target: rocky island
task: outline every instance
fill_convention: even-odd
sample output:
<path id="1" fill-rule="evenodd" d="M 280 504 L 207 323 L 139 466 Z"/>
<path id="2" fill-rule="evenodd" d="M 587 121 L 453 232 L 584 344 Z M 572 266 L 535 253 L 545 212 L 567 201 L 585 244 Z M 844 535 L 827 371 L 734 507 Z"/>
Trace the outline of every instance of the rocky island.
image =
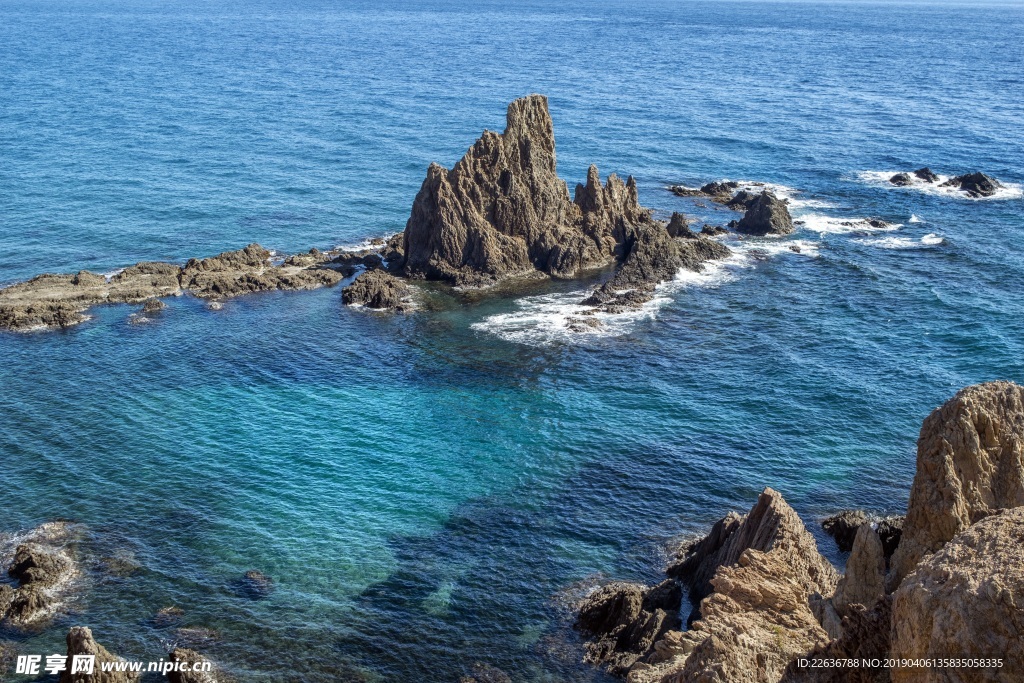
<path id="1" fill-rule="evenodd" d="M 585 184 L 578 184 L 571 200 L 566 184 L 557 174 L 553 124 L 544 95 L 530 95 L 509 104 L 504 133 L 486 131 L 451 170 L 432 163 L 415 199 L 404 232 L 362 252 L 312 250 L 280 259 L 258 244 L 183 264 L 144 261 L 108 277 L 87 271 L 63 275 L 45 274 L 0 290 L 0 328 L 14 330 L 67 327 L 88 319 L 84 312 L 92 306 L 111 303 L 146 304 L 149 313 L 158 310 L 157 298 L 189 294 L 215 302 L 228 297 L 271 290 L 304 290 L 334 285 L 356 274 L 342 301 L 378 309 L 411 310 L 413 294 L 405 281 L 438 280 L 462 288 L 488 286 L 507 279 L 541 277 L 574 278 L 591 271 L 619 264 L 619 272 L 588 299 L 596 309 L 621 310 L 643 304 L 659 282 L 671 279 L 680 268 L 701 271 L 704 262 L 729 255 L 728 248 L 704 234 L 670 234 L 666 223 L 652 219 L 651 211 L 640 205 L 635 179 L 622 180 L 612 173 L 603 184 L 596 167 L 590 166 Z M 765 197 L 757 199 L 757 219 L 744 220 L 739 228 L 757 234 L 785 231 L 789 213 Z"/>

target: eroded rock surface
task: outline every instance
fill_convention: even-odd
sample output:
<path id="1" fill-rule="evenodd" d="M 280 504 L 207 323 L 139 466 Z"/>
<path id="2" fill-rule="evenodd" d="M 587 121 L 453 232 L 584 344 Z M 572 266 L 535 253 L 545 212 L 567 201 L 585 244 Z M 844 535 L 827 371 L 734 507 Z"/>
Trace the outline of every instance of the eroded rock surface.
<path id="1" fill-rule="evenodd" d="M 953 187 L 958 188 L 972 197 L 988 197 L 994 195 L 1002 186 L 998 181 L 983 173 L 979 172 L 975 172 L 954 177 L 941 184 L 944 186 Z"/>
<path id="2" fill-rule="evenodd" d="M 918 441 L 917 466 L 901 541 L 892 558 L 892 568 L 888 581 L 890 590 L 894 589 L 925 555 L 938 550 L 958 533 L 997 510 L 1024 505 L 1024 388 L 1009 382 L 994 382 L 967 387 L 930 414 L 923 424 Z"/>
<path id="3" fill-rule="evenodd" d="M 869 522 L 865 522 L 859 527 L 847 565 L 845 574 L 839 581 L 832 601 L 837 613 L 842 616 L 850 615 L 853 605 L 869 608 L 885 595 L 885 558 L 882 542 L 877 533 Z"/>
<path id="4" fill-rule="evenodd" d="M 342 295 L 343 303 L 347 305 L 361 305 L 374 309 L 403 311 L 411 309 L 410 294 L 410 288 L 404 281 L 383 270 L 370 270 L 361 274 L 348 286 L 344 288 Z"/>
<path id="5" fill-rule="evenodd" d="M 256 243 L 242 249 L 203 259 L 192 259 L 183 266 L 158 262 L 140 262 L 109 277 L 85 271 L 72 275 L 45 274 L 0 290 L 0 328 L 14 330 L 69 327 L 88 319 L 84 312 L 92 306 L 117 303 L 145 303 L 144 314 L 154 313 L 162 308 L 158 298 L 189 292 L 196 296 L 209 299 L 230 297 L 259 291 L 312 289 L 336 284 L 344 275 L 324 264 L 324 259 L 311 254 L 288 258 L 282 265 L 272 265 L 269 251 Z"/>
<path id="6" fill-rule="evenodd" d="M 773 193 L 766 189 L 749 205 L 742 219 L 737 222 L 734 227 L 737 232 L 756 236 L 777 235 L 784 235 L 794 232 L 795 228 L 785 200 L 778 199 Z"/>
<path id="7" fill-rule="evenodd" d="M 139 680 L 140 674 L 131 672 L 119 671 L 103 672 L 102 664 L 125 660 L 111 653 L 94 639 L 91 629 L 77 626 L 70 629 L 67 636 L 67 657 L 65 669 L 60 676 L 60 683 L 129 683 Z M 95 657 L 94 674 L 77 673 L 71 674 L 74 655 L 91 655 Z"/>
<path id="8" fill-rule="evenodd" d="M 404 233 L 402 272 L 409 276 L 444 280 L 463 285 L 482 285 L 505 277 L 538 271 L 559 277 L 571 277 L 584 268 L 603 265 L 612 259 L 615 240 L 611 234 L 612 224 L 647 216 L 637 202 L 635 181 L 624 184 L 613 176 L 603 188 L 594 168 L 590 169 L 587 186 L 577 189 L 577 203 L 571 202 L 566 184 L 557 176 L 554 132 L 545 96 L 531 95 L 509 104 L 504 133 L 486 131 L 451 171 L 432 163 L 416 199 Z M 592 215 L 584 221 L 584 211 Z"/>
<path id="9" fill-rule="evenodd" d="M 0 625 L 18 628 L 33 628 L 44 624 L 64 607 L 69 597 L 70 585 L 79 571 L 70 548 L 76 537 L 74 525 L 64 522 L 52 522 L 40 526 L 22 537 L 16 547 L 7 574 L 18 583 L 15 587 L 0 585 Z"/>
<path id="10" fill-rule="evenodd" d="M 1002 682 L 1020 681 L 1024 663 L 1024 506 L 986 517 L 959 533 L 939 551 L 923 560 L 906 578 L 894 594 L 893 603 L 892 655 L 896 658 L 960 657 L 1004 660 L 1001 668 L 956 669 L 954 677 L 943 670 L 893 669 L 893 683 Z"/>
<path id="11" fill-rule="evenodd" d="M 755 506 L 743 517 L 732 513 L 714 526 L 708 537 L 691 545 L 683 559 L 669 570 L 670 580 L 651 590 L 631 584 L 617 584 L 595 593 L 580 613 L 580 627 L 586 634 L 602 631 L 610 635 L 593 639 L 587 646 L 590 658 L 596 649 L 603 661 L 613 663 L 612 672 L 624 673 L 630 683 L 709 681 L 777 681 L 792 658 L 830 640 L 809 607 L 811 594 L 833 594 L 839 575 L 817 551 L 815 542 L 798 517 L 777 492 L 766 488 Z M 655 592 L 669 596 L 675 580 L 689 586 L 691 601 L 701 597 L 699 617 L 686 632 L 665 625 L 655 610 L 643 607 Z"/>

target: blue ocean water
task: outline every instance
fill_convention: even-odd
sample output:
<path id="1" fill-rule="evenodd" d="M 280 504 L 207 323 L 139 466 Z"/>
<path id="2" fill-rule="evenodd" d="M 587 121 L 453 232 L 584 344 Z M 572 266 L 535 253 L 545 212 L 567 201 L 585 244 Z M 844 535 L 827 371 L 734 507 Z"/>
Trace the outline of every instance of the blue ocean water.
<path id="1" fill-rule="evenodd" d="M 781 491 L 810 524 L 844 506 L 898 512 L 906 505 L 918 426 L 927 413 L 963 385 L 998 378 L 1024 381 L 1023 136 L 1024 6 L 1017 4 L 526 2 L 98 2 L 0 1 L 0 282 L 9 283 L 43 271 L 112 270 L 142 259 L 184 260 L 257 242 L 284 252 L 347 244 L 401 230 L 429 161 L 452 165 L 484 128 L 502 129 L 507 102 L 531 91 L 549 95 L 562 176 L 573 186 L 590 165 L 638 178 L 642 202 L 663 216 L 678 209 L 721 224 L 734 214 L 671 195 L 665 185 L 728 178 L 771 182 L 791 198 L 801 229 L 787 240 L 742 242 L 728 264 L 675 283 L 642 316 L 607 320 L 604 333 L 572 336 L 562 328 L 580 283 L 540 283 L 511 297 L 485 294 L 411 316 L 379 316 L 342 307 L 339 289 L 258 295 L 231 301 L 219 312 L 182 297 L 148 325 L 129 325 L 127 307 L 99 308 L 90 322 L 64 332 L 0 335 L 0 532 L 11 532 L 62 517 L 88 528 L 85 554 L 131 556 L 142 568 L 128 577 L 90 573 L 73 612 L 42 633 L 14 637 L 26 652 L 60 652 L 67 625 L 89 624 L 103 644 L 126 657 L 157 660 L 180 636 L 151 622 L 156 609 L 178 604 L 186 625 L 214 629 L 220 636 L 198 648 L 246 681 L 455 681 L 476 660 L 499 666 L 517 681 L 601 681 L 604 675 L 583 666 L 564 602 L 595 576 L 656 581 L 670 539 L 700 532 L 729 509 L 747 509 L 766 484 Z M 1010 184 L 1002 197 L 977 202 L 945 193 L 890 188 L 878 178 L 926 165 L 946 175 L 980 169 Z M 248 568 L 274 576 L 275 593 L 255 602 L 233 588 Z M 842 222 L 875 216 L 900 226 L 884 232 Z"/>

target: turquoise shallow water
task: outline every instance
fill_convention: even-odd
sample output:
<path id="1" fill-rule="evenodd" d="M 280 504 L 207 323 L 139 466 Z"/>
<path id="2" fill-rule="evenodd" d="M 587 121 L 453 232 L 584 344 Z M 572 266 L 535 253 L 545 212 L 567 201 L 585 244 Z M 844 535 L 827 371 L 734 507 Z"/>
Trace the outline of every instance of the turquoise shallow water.
<path id="1" fill-rule="evenodd" d="M 1018 186 L 1024 182 L 1021 87 L 1024 12 L 1020 5 L 744 3 L 517 4 L 190 4 L 9 2 L 0 3 L 0 281 L 11 282 L 45 270 L 114 269 L 144 258 L 179 260 L 257 242 L 284 251 L 348 244 L 401 229 L 428 162 L 454 163 L 484 127 L 501 129 L 507 101 L 531 91 L 549 95 L 563 178 L 582 181 L 587 164 L 638 177 L 642 201 L 663 215 L 681 209 L 721 223 L 734 216 L 672 196 L 664 186 L 730 177 L 785 185 L 803 227 L 786 241 L 743 243 L 726 267 L 674 284 L 642 318 L 609 320 L 605 335 L 566 335 L 560 326 L 580 283 L 539 284 L 510 298 L 488 295 L 404 318 L 345 310 L 338 290 L 248 296 L 214 312 L 184 297 L 148 325 L 128 325 L 129 308 L 100 308 L 92 321 L 64 333 L 0 334 L 0 531 L 15 531 L 58 517 L 80 521 L 88 528 L 87 558 L 129 552 L 142 568 L 127 578 L 92 571 L 73 614 L 21 643 L 27 651 L 57 651 L 69 623 L 92 625 L 101 641 L 124 656 L 156 659 L 177 636 L 149 620 L 157 609 L 174 603 L 186 609 L 185 625 L 217 629 L 221 638 L 200 648 L 248 681 L 455 681 L 474 660 L 498 665 L 519 681 L 599 681 L 603 676 L 582 666 L 560 598 L 596 575 L 654 580 L 670 538 L 699 532 L 730 508 L 747 509 L 765 484 L 780 489 L 809 523 L 843 506 L 898 512 L 906 503 L 918 426 L 928 411 L 962 386 L 996 377 L 1024 381 L 1022 202 L 1018 193 L 986 202 L 883 186 L 871 174 L 925 166 L 946 174 L 980 169 Z M 235 581 L 253 567 L 275 577 L 276 591 L 260 602 L 239 595 Z M 847 228 L 838 221 L 871 216 L 901 224 L 885 233 Z"/>

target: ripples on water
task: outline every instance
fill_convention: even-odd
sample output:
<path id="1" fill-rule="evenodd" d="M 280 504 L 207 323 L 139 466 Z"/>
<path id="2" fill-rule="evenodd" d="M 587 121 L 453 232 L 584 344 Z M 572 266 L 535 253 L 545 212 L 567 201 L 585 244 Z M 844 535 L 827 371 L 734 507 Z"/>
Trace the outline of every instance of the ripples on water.
<path id="1" fill-rule="evenodd" d="M 1022 72 L 1020 6 L 781 4 L 478 5 L 220 5 L 99 3 L 64 7 L 0 1 L 0 115 L 0 281 L 14 281 L 45 269 L 109 271 L 140 259 L 184 259 L 256 242 L 284 251 L 348 244 L 401 229 L 428 162 L 453 163 L 484 128 L 501 129 L 506 102 L 532 90 L 550 95 L 563 178 L 581 181 L 587 165 L 638 176 L 642 201 L 664 215 L 681 209 L 721 224 L 734 214 L 670 195 L 664 185 L 730 177 L 768 181 L 789 188 L 803 228 L 790 239 L 734 241 L 730 261 L 665 287 L 657 304 L 632 320 L 608 320 L 608 334 L 566 336 L 561 326 L 579 283 L 538 285 L 513 300 L 485 295 L 426 314 L 395 318 L 342 309 L 339 290 L 261 295 L 230 301 L 217 313 L 188 298 L 177 299 L 149 325 L 128 325 L 128 308 L 97 309 L 95 319 L 67 333 L 0 335 L 0 481 L 4 531 L 66 516 L 89 526 L 85 556 L 130 552 L 143 569 L 130 576 L 96 575 L 75 614 L 23 645 L 34 653 L 60 650 L 66 625 L 89 623 L 103 643 L 125 656 L 158 658 L 176 635 L 150 621 L 155 610 L 173 603 L 187 610 L 183 625 L 217 629 L 221 640 L 200 647 L 248 681 L 454 680 L 476 659 L 503 667 L 518 681 L 603 680 L 579 662 L 560 598 L 596 575 L 655 580 L 669 538 L 698 532 L 730 508 L 747 508 L 765 484 L 781 490 L 809 522 L 846 505 L 895 512 L 905 505 L 918 426 L 928 411 L 962 385 L 995 378 L 1022 379 L 1020 198 L 983 201 L 887 188 L 863 173 L 928 165 L 945 175 L 979 169 L 1020 186 L 1021 116 L 1011 75 Z M 256 567 L 275 578 L 277 590 L 264 601 L 247 600 L 233 588 L 242 572 Z M 841 224 L 871 216 L 900 225 L 885 232 Z"/>

